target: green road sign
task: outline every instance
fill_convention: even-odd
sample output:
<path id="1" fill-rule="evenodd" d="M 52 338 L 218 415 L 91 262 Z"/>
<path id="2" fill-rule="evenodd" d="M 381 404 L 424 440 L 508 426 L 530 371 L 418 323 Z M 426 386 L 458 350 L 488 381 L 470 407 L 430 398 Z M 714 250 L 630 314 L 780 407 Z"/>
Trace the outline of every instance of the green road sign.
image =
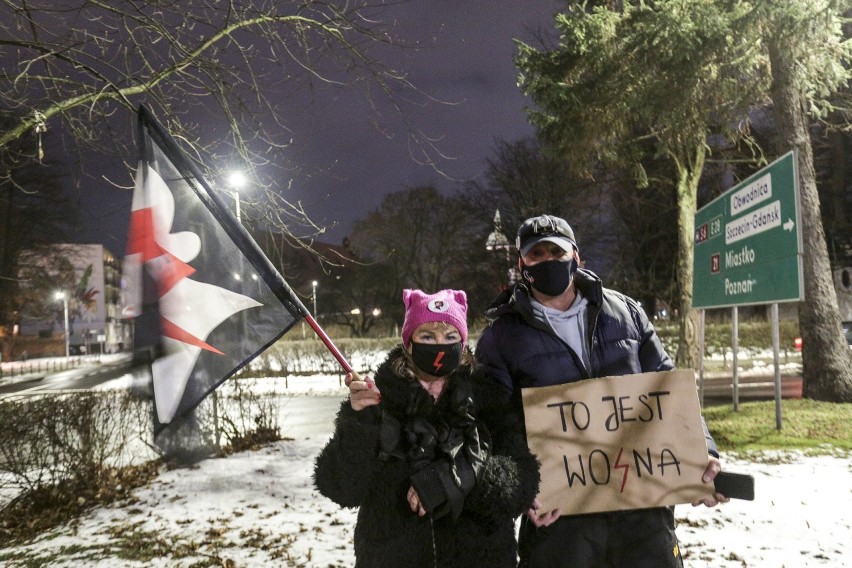
<path id="1" fill-rule="evenodd" d="M 801 248 L 801 224 L 798 200 L 798 174 L 793 152 L 789 152 L 697 211 L 695 218 L 693 308 L 708 308 L 796 301 L 803 299 Z"/>

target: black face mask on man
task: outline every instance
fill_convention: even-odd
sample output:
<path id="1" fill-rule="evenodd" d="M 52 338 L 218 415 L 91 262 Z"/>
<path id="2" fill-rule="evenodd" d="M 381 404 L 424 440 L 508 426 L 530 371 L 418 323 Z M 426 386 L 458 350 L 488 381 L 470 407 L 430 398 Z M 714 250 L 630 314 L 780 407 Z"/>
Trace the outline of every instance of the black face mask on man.
<path id="1" fill-rule="evenodd" d="M 569 261 L 549 260 L 529 266 L 522 263 L 522 278 L 538 291 L 548 296 L 558 296 L 568 288 L 578 267 L 577 259 L 572 257 Z"/>
<path id="2" fill-rule="evenodd" d="M 437 377 L 443 377 L 450 374 L 459 366 L 462 352 L 462 343 L 458 342 L 450 344 L 431 344 L 417 343 L 412 340 L 411 345 L 412 349 L 411 353 L 412 359 L 417 368 L 429 375 Z"/>

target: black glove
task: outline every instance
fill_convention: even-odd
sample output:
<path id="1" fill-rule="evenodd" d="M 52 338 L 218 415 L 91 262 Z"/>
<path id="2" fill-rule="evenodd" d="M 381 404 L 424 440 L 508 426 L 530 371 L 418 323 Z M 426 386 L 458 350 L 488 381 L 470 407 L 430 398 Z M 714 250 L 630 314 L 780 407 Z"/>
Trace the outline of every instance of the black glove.
<path id="1" fill-rule="evenodd" d="M 418 495 L 422 506 L 428 514 L 437 519 L 451 512 L 455 520 L 461 513 L 464 503 L 465 494 L 456 484 L 448 462 L 435 461 L 414 474 L 411 478 L 411 483 Z"/>

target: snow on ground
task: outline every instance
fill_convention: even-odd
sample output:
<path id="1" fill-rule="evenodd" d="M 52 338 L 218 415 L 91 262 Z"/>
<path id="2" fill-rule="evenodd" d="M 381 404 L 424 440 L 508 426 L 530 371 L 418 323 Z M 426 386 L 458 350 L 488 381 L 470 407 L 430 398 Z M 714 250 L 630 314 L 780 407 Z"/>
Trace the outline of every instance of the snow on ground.
<path id="1" fill-rule="evenodd" d="M 148 486 L 134 491 L 126 500 L 95 509 L 74 523 L 58 528 L 23 545 L 0 551 L 0 565 L 111 568 L 117 566 L 185 567 L 202 565 L 231 567 L 280 566 L 332 567 L 353 565 L 352 543 L 355 511 L 342 509 L 315 492 L 311 478 L 314 457 L 331 435 L 333 411 L 346 393 L 339 376 L 319 376 L 288 379 L 287 391 L 296 398 L 316 396 L 327 415 L 313 416 L 309 426 L 293 427 L 294 439 L 281 441 L 263 449 L 205 461 L 191 468 L 163 469 L 158 478 Z M 677 507 L 678 533 L 686 567 L 705 568 L 851 566 L 849 537 L 852 533 L 852 466 L 848 457 L 807 457 L 792 452 L 762 464 L 745 456 L 723 457 L 726 469 L 753 474 L 756 479 L 756 501 L 734 501 L 712 509 L 684 505 Z"/>
<path id="2" fill-rule="evenodd" d="M 852 566 L 850 539 L 852 532 L 852 466 L 848 457 L 807 457 L 791 454 L 789 463 L 769 465 L 723 456 L 723 466 L 730 471 L 749 473 L 755 476 L 755 501 L 733 500 L 716 508 L 677 506 L 678 534 L 687 567 L 744 567 L 791 568 L 821 566 L 841 567 Z"/>

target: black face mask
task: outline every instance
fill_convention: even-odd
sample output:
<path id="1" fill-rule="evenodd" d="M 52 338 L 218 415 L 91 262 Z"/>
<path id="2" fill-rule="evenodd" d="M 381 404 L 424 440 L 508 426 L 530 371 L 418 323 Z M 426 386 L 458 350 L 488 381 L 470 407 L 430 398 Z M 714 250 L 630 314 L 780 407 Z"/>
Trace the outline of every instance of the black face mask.
<path id="1" fill-rule="evenodd" d="M 453 372 L 460 364 L 462 349 L 462 343 L 460 342 L 449 344 L 428 344 L 418 343 L 411 341 L 412 350 L 411 355 L 416 367 L 425 373 L 432 376 L 441 377 L 445 376 Z"/>
<path id="2" fill-rule="evenodd" d="M 549 260 L 530 266 L 522 264 L 522 278 L 538 291 L 548 296 L 558 296 L 568 288 L 578 267 L 577 259 L 572 257 L 570 261 Z"/>

